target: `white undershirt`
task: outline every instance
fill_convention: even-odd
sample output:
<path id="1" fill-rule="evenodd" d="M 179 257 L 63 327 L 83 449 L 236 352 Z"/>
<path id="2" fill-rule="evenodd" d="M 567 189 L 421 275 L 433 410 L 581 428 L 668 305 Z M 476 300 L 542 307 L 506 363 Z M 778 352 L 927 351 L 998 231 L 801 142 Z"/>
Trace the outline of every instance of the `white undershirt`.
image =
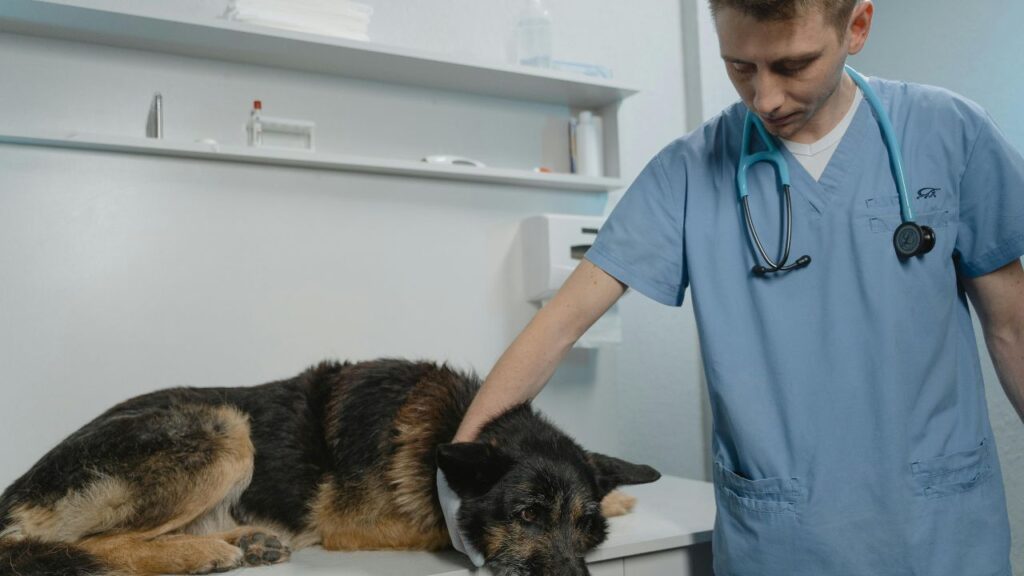
<path id="1" fill-rule="evenodd" d="M 863 99 L 859 86 L 855 92 L 855 96 L 850 108 L 837 126 L 821 139 L 813 143 L 807 144 L 781 139 L 786 147 L 817 182 L 820 178 L 851 123 L 860 104 Z"/>

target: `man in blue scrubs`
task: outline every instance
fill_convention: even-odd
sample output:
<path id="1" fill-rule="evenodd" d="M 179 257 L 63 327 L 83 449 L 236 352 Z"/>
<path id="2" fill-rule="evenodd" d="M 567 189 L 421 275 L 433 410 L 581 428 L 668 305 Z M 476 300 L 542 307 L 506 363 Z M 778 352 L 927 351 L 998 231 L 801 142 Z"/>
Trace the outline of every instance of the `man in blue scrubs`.
<path id="1" fill-rule="evenodd" d="M 718 513 L 713 544 L 717 576 L 1010 576 L 1010 537 L 1001 474 L 987 411 L 967 297 L 980 315 L 989 349 L 1006 393 L 1024 419 L 1024 275 L 1019 258 L 1024 252 L 1024 161 L 978 106 L 946 90 L 873 78 L 869 81 L 891 119 L 902 148 L 908 188 L 918 221 L 936 231 L 935 249 L 921 257 L 897 258 L 892 233 L 902 220 L 887 151 L 871 108 L 843 68 L 847 56 L 861 51 L 870 29 L 874 6 L 857 0 L 711 0 L 725 66 L 742 100 L 690 134 L 670 144 L 649 163 L 614 210 L 592 249 L 553 301 L 542 309 L 496 364 L 454 439 L 473 440 L 482 424 L 509 406 L 536 396 L 574 341 L 630 287 L 665 305 L 680 305 L 689 286 L 697 318 L 713 414 L 713 459 Z M 752 248 L 736 192 L 736 174 L 746 110 L 756 113 L 782 150 L 792 178 L 793 254 L 812 257 L 808 267 L 758 276 L 750 271 L 761 259 Z M 750 210 L 764 240 L 781 238 L 784 216 L 773 168 L 763 162 L 749 170 Z"/>

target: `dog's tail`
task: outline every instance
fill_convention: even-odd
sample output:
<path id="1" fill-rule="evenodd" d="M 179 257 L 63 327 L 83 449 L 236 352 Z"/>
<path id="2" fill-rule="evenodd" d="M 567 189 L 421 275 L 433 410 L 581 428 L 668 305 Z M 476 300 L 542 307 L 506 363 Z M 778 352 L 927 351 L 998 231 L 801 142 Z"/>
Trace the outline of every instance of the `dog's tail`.
<path id="1" fill-rule="evenodd" d="M 2 538 L 0 542 L 0 576 L 118 576 L 118 572 L 103 565 L 98 559 L 77 547 L 64 543 L 50 543 L 32 539 L 22 539 Z"/>

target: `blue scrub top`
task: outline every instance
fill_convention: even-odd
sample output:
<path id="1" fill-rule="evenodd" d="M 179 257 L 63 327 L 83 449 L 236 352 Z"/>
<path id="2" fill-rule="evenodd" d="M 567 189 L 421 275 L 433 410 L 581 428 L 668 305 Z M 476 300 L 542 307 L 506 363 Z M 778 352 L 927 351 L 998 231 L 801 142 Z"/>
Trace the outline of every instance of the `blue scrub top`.
<path id="1" fill-rule="evenodd" d="M 806 253 L 813 258 L 808 268 L 758 279 L 750 271 L 759 261 L 749 242 L 734 183 L 745 109 L 739 102 L 693 133 L 670 144 L 651 161 L 612 212 L 586 258 L 633 289 L 667 305 L 681 305 L 687 286 L 691 289 L 713 413 L 713 458 L 718 512 L 713 540 L 715 573 L 719 576 L 863 576 L 868 575 L 1009 576 L 1010 535 L 1002 479 L 986 406 L 976 342 L 966 298 L 957 281 L 957 273 L 973 277 L 993 271 L 1024 254 L 1024 161 L 978 106 L 943 89 L 870 79 L 892 121 L 903 151 L 908 190 L 917 221 L 935 228 L 938 241 L 932 253 L 901 262 L 894 252 L 891 235 L 900 221 L 899 204 L 886 150 L 869 104 L 864 101 L 819 182 L 814 180 L 782 145 L 792 178 L 794 231 L 791 261 Z M 777 258 L 782 246 L 783 205 L 772 166 L 761 162 L 750 170 L 751 213 L 770 254 Z"/>

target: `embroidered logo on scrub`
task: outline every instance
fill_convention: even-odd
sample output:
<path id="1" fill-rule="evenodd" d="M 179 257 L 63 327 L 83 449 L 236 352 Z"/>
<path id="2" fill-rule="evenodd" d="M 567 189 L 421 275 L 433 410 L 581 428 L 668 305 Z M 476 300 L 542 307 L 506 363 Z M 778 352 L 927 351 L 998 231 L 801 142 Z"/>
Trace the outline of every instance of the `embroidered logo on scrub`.
<path id="1" fill-rule="evenodd" d="M 921 189 L 917 191 L 916 199 L 929 199 L 936 198 L 937 192 L 941 191 L 941 188 L 926 187 Z"/>

